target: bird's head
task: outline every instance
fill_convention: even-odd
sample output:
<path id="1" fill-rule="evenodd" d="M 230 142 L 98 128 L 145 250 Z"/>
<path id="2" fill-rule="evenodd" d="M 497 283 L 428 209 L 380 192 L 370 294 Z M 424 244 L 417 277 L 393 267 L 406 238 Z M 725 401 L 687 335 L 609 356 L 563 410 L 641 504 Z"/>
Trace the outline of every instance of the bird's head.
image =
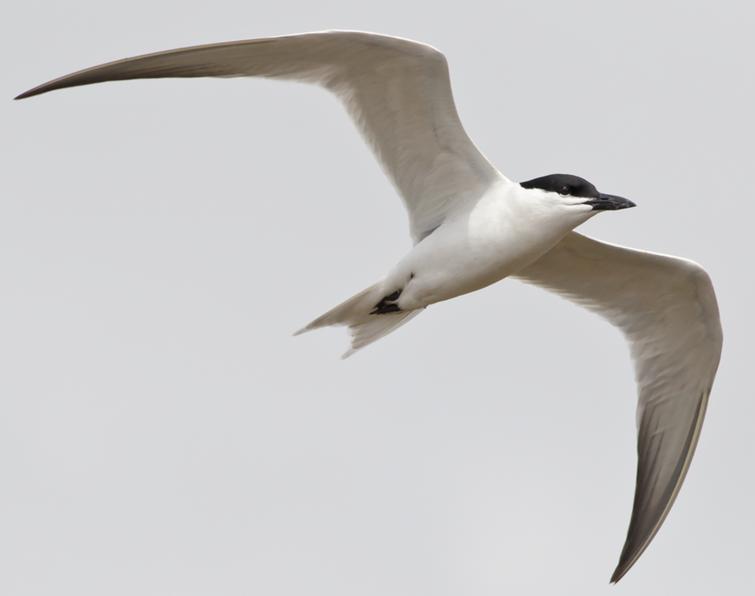
<path id="1" fill-rule="evenodd" d="M 592 183 L 578 176 L 566 174 L 551 174 L 520 183 L 524 189 L 539 189 L 555 199 L 570 206 L 579 206 L 581 210 L 585 211 L 585 206 L 589 207 L 588 212 L 610 210 L 616 210 L 634 207 L 635 203 L 619 196 L 601 193 Z"/>

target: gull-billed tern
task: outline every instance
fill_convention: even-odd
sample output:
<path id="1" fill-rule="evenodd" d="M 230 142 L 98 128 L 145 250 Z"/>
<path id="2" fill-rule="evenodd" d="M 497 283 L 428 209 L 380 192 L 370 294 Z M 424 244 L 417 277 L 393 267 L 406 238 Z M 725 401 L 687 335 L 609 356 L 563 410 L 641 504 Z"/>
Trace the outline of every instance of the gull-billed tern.
<path id="1" fill-rule="evenodd" d="M 630 200 L 599 192 L 591 183 L 574 175 L 554 174 L 516 184 L 491 165 L 465 133 L 455 109 L 445 56 L 433 47 L 406 39 L 353 31 L 330 31 L 257 39 L 176 49 L 112 62 L 64 76 L 19 95 L 19 99 L 62 88 L 116 80 L 173 77 L 232 77 L 257 76 L 317 83 L 340 98 L 406 205 L 414 247 L 379 281 L 310 323 L 302 331 L 333 325 L 347 325 L 353 338 L 349 354 L 388 334 L 432 304 L 480 289 L 509 276 L 546 288 L 597 313 L 622 330 L 631 347 L 638 388 L 638 463 L 635 498 L 627 539 L 611 581 L 618 581 L 643 553 L 665 519 L 687 472 L 698 438 L 721 351 L 722 335 L 714 290 L 706 271 L 690 260 L 606 244 L 572 231 L 598 213 L 635 206 Z"/>

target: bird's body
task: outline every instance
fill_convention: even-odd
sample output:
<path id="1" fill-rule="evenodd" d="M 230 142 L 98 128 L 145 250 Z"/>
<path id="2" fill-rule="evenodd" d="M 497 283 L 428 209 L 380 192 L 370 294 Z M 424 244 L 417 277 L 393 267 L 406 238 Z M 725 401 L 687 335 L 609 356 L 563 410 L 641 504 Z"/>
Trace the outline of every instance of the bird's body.
<path id="1" fill-rule="evenodd" d="M 595 214 L 590 207 L 564 207 L 561 201 L 549 200 L 545 193 L 524 189 L 519 185 L 503 179 L 492 185 L 479 199 L 461 205 L 456 212 L 451 213 L 441 225 L 417 244 L 391 271 L 383 282 L 382 289 L 387 295 L 396 290 L 402 290 L 397 303 L 401 310 L 418 309 L 486 287 L 520 270 L 537 259 L 558 243 L 568 232 Z"/>
<path id="2" fill-rule="evenodd" d="M 629 200 L 601 193 L 585 179 L 560 173 L 516 184 L 493 167 L 465 134 L 454 105 L 445 56 L 433 47 L 409 40 L 369 33 L 336 31 L 311 33 L 191 47 L 135 57 L 86 69 L 46 83 L 17 97 L 22 98 L 62 88 L 114 80 L 172 77 L 226 77 L 257 76 L 295 80 L 321 85 L 342 101 L 408 208 L 413 248 L 383 278 L 309 324 L 302 331 L 330 325 L 347 325 L 352 335 L 351 353 L 390 333 L 431 304 L 469 293 L 509 276 L 552 290 L 602 316 L 621 330 L 630 344 L 638 385 L 638 471 L 634 505 L 627 538 L 612 581 L 618 581 L 637 560 L 658 531 L 678 494 L 696 446 L 721 351 L 722 336 L 715 294 L 707 272 L 689 260 L 605 244 L 571 231 L 596 213 L 635 206 Z"/>

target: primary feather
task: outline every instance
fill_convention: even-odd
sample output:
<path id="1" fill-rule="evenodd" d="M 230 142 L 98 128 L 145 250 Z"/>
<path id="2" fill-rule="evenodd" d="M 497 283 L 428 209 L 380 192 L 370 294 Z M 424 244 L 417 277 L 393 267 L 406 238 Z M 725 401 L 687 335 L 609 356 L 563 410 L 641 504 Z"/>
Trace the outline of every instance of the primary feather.
<path id="1" fill-rule="evenodd" d="M 464 196 L 477 196 L 501 176 L 480 153 L 464 131 L 454 104 L 446 60 L 443 54 L 430 46 L 409 40 L 369 33 L 348 31 L 328 31 L 188 47 L 129 58 L 82 70 L 31 89 L 16 98 L 20 99 L 59 89 L 108 81 L 174 77 L 235 77 L 254 76 L 285 79 L 317 84 L 333 92 L 343 103 L 402 197 L 410 216 L 411 235 L 416 242 L 440 224 L 451 204 Z"/>
<path id="2" fill-rule="evenodd" d="M 537 262 L 517 274 L 521 280 L 552 290 L 602 316 L 623 331 L 630 345 L 638 388 L 638 465 L 634 504 L 627 538 L 612 581 L 617 582 L 636 561 L 649 544 L 667 515 L 678 493 L 694 453 L 721 353 L 722 335 L 716 298 L 708 274 L 698 265 L 688 260 L 606 244 L 573 232 Z"/>

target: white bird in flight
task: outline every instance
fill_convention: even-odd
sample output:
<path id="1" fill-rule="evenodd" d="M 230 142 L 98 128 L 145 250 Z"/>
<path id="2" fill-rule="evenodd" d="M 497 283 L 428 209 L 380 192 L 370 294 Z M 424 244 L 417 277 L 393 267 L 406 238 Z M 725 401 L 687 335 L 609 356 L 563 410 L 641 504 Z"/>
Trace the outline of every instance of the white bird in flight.
<path id="1" fill-rule="evenodd" d="M 173 77 L 226 77 L 259 76 L 320 84 L 341 99 L 408 209 L 413 249 L 381 280 L 308 324 L 301 332 L 332 325 L 348 325 L 352 341 L 348 355 L 386 335 L 434 303 L 472 292 L 510 276 L 549 289 L 600 315 L 622 330 L 630 345 L 638 388 L 638 463 L 634 504 L 626 541 L 611 581 L 616 583 L 638 559 L 658 531 L 673 504 L 693 456 L 720 356 L 722 335 L 714 290 L 706 271 L 690 260 L 606 244 L 571 231 L 601 211 L 634 207 L 626 198 L 600 193 L 591 183 L 574 175 L 554 174 L 521 183 L 510 181 L 488 162 L 464 131 L 455 108 L 445 56 L 429 45 L 394 37 L 355 31 L 329 31 L 189 47 L 120 60 L 66 75 L 19 95 L 19 99 L 63 88 L 115 80 Z"/>

